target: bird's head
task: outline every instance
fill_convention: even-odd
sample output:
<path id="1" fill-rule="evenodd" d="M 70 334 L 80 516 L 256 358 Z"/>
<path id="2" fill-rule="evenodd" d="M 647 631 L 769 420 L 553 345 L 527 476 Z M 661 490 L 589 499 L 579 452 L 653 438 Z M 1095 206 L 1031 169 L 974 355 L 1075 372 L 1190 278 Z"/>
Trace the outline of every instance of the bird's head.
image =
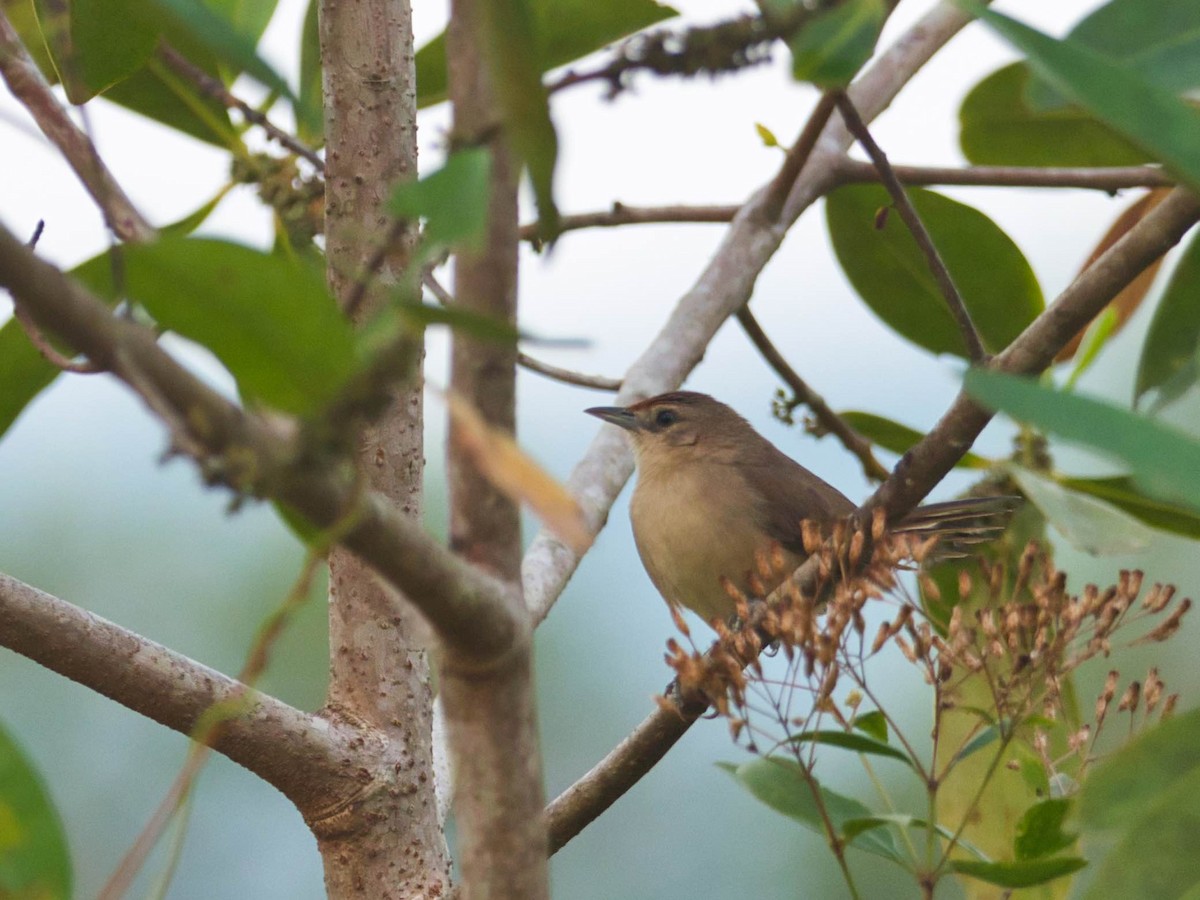
<path id="1" fill-rule="evenodd" d="M 736 450 L 739 442 L 756 436 L 747 422 L 731 408 L 705 394 L 688 391 L 678 391 L 655 396 L 626 407 L 597 407 L 584 410 L 589 414 L 622 428 L 629 435 L 644 476 L 646 467 L 662 465 L 675 466 L 691 461 L 713 457 L 722 457 Z"/>

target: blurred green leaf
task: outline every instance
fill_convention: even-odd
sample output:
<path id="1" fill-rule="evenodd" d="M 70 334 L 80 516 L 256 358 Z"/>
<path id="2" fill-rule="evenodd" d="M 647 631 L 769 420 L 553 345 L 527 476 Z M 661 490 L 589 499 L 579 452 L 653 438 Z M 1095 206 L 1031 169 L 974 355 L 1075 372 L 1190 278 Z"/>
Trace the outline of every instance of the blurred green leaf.
<path id="1" fill-rule="evenodd" d="M 1045 859 L 1040 858 L 1005 862 L 987 862 L 968 860 L 950 860 L 950 871 L 978 879 L 987 883 L 1007 888 L 1024 888 L 1039 885 L 1076 872 L 1088 865 L 1085 859 L 1074 857 Z"/>
<path id="2" fill-rule="evenodd" d="M 1094 114 L 1139 146 L 1194 187 L 1200 186 L 1200 111 L 1164 89 L 1150 83 L 1124 67 L 1071 40 L 1059 41 L 970 0 L 959 0 L 965 7 L 1029 57 L 1032 68 L 1057 91 Z"/>
<path id="3" fill-rule="evenodd" d="M 257 53 L 256 46 L 261 30 L 256 33 L 246 33 L 237 28 L 237 23 L 199 0 L 135 0 L 135 2 L 149 2 L 158 9 L 154 20 L 162 32 L 182 31 L 192 41 L 203 47 L 234 71 L 247 74 L 264 86 L 296 102 L 296 98 L 287 83 Z M 257 24 L 261 20 L 260 30 L 270 18 L 258 16 L 247 24 Z"/>
<path id="4" fill-rule="evenodd" d="M 887 742 L 889 730 L 887 720 L 883 713 L 878 710 L 871 710 L 855 716 L 853 724 L 854 728 L 882 742 Z"/>
<path id="5" fill-rule="evenodd" d="M 724 763 L 718 764 L 761 802 L 818 834 L 826 835 L 825 821 L 797 762 L 776 757 L 764 757 L 739 765 Z M 819 786 L 823 806 L 831 822 L 840 832 L 845 822 L 870 818 L 874 815 L 866 806 L 856 800 Z M 903 859 L 890 833 L 874 829 L 857 834 L 849 845 L 897 862 Z"/>
<path id="6" fill-rule="evenodd" d="M 977 733 L 959 750 L 955 754 L 950 763 L 948 770 L 970 756 L 1000 739 L 1004 727 L 1012 727 L 1006 722 L 1002 724 L 993 723 L 987 726 Z"/>
<path id="7" fill-rule="evenodd" d="M 889 826 L 926 830 L 930 827 L 927 821 L 910 815 L 909 814 L 877 814 L 865 818 L 846 821 L 843 826 L 843 834 L 849 838 L 874 828 Z M 955 841 L 956 845 L 972 853 L 981 859 L 987 860 L 987 856 L 977 847 L 952 830 L 941 825 L 934 825 L 934 831 L 949 840 Z"/>
<path id="8" fill-rule="evenodd" d="M 542 83 L 537 40 L 534 29 L 534 19 L 529 0 L 487 0 L 482 5 L 486 48 L 493 89 L 505 123 L 505 132 L 515 153 L 527 169 L 538 210 L 538 233 L 543 240 L 552 241 L 558 230 L 558 214 L 553 194 L 553 182 L 558 149 L 557 137 L 550 113 L 548 93 Z"/>
<path id="9" fill-rule="evenodd" d="M 1191 538 L 1200 539 L 1200 514 L 1176 503 L 1146 496 L 1128 476 L 1110 476 L 1097 478 L 1059 477 L 1060 483 L 1074 491 L 1098 497 L 1129 513 L 1139 520 L 1155 528 Z"/>
<path id="10" fill-rule="evenodd" d="M 354 335 L 327 290 L 322 269 L 302 259 L 291 260 L 219 240 L 164 237 L 152 244 L 126 246 L 123 251 L 126 294 L 144 306 L 162 326 L 209 348 L 233 374 L 243 395 L 287 412 L 305 415 L 330 400 L 356 367 Z M 111 276 L 106 271 L 88 285 L 100 294 L 112 295 Z"/>
<path id="11" fill-rule="evenodd" d="M 961 149 L 968 160 L 975 165 L 988 165 L 1089 167 L 1135 165 L 1147 162 L 1151 156 L 1086 111 L 1073 107 L 1047 111 L 1035 111 L 1026 100 L 1026 88 L 1031 76 L 1028 63 L 1020 62 L 1003 67 L 982 80 L 968 93 L 959 110 Z"/>
<path id="12" fill-rule="evenodd" d="M 794 80 L 809 82 L 823 88 L 833 88 L 846 86 L 872 54 L 887 13 L 884 0 L 845 0 L 836 6 L 818 13 L 811 21 L 793 35 L 788 43 L 793 59 L 792 72 Z"/>
<path id="13" fill-rule="evenodd" d="M 674 8 L 648 0 L 610 0 L 600 3 L 589 0 L 534 0 L 531 5 L 538 51 L 537 64 L 541 73 L 583 57 L 637 31 L 678 14 Z M 421 48 L 416 55 L 418 106 L 422 108 L 445 100 L 447 95 L 446 48 L 444 31 Z"/>
<path id="14" fill-rule="evenodd" d="M 1131 515 L 1110 504 L 1091 495 L 1074 491 L 1055 480 L 1010 462 L 1005 468 L 1028 499 L 1040 509 L 1050 524 L 1076 549 L 1094 555 L 1116 555 L 1140 552 L 1153 544 L 1155 532 Z"/>
<path id="15" fill-rule="evenodd" d="M 202 140 L 227 148 L 236 139 L 226 108 L 170 69 L 153 53 L 161 37 L 201 69 L 227 83 L 243 71 L 286 96 L 292 96 L 283 80 L 256 54 L 255 46 L 274 10 L 275 3 L 252 0 L 72 0 L 69 6 L 56 0 L 35 0 L 39 22 L 57 72 L 72 103 L 83 103 L 101 91 L 110 100 Z M 297 118 L 305 119 L 305 108 L 297 108 Z"/>
<path id="16" fill-rule="evenodd" d="M 302 27 L 300 51 L 299 98 L 301 109 L 314 111 L 316 115 L 307 115 L 297 120 L 297 137 L 311 147 L 318 147 L 324 142 L 323 129 L 323 75 L 320 51 L 318 12 L 319 0 L 310 0 Z M 418 79 L 418 97 L 421 83 Z"/>
<path id="17" fill-rule="evenodd" d="M 901 336 L 932 352 L 966 356 L 962 337 L 914 238 L 897 215 L 888 216 L 880 228 L 876 223 L 878 210 L 891 206 L 891 197 L 878 185 L 851 185 L 836 190 L 826 198 L 826 218 L 837 257 L 850 282 L 874 313 Z M 950 272 L 987 349 L 994 352 L 1005 348 L 1041 311 L 1045 305 L 1036 276 L 1015 243 L 985 215 L 970 207 L 930 191 L 910 188 L 908 194 Z"/>
<path id="18" fill-rule="evenodd" d="M 1193 896 L 1200 884 L 1200 871 L 1194 863 L 1200 853 L 1200 753 L 1200 710 L 1175 716 L 1146 732 L 1099 764 L 1082 784 L 1078 810 L 1085 839 L 1096 832 L 1116 832 L 1117 841 L 1099 867 L 1086 898 L 1123 897 L 1139 898 Z"/>
<path id="19" fill-rule="evenodd" d="M 1080 378 L 1091 366 L 1109 340 L 1117 331 L 1122 323 L 1118 310 L 1111 305 L 1094 319 L 1085 332 L 1076 351 L 1072 357 L 1074 364 L 1064 387 L 1068 390 L 1073 389 Z"/>
<path id="20" fill-rule="evenodd" d="M 1135 406 L 1148 391 L 1161 388 L 1190 367 L 1200 349 L 1200 237 L 1194 237 L 1181 256 L 1156 308 L 1141 351 L 1135 385 L 1134 400 Z"/>
<path id="21" fill-rule="evenodd" d="M 1051 798 L 1040 802 L 1029 808 L 1018 823 L 1014 843 L 1014 851 L 1017 859 L 1031 859 L 1048 856 L 1070 847 L 1077 841 L 1077 835 L 1063 830 L 1063 823 L 1071 807 L 1071 800 L 1064 798 Z"/>
<path id="22" fill-rule="evenodd" d="M 1200 442 L 1181 432 L 1152 420 L 1099 401 L 1042 387 L 1033 380 L 977 369 L 966 373 L 966 389 L 985 404 L 1066 439 L 1092 447 L 1127 463 L 1135 480 L 1148 493 L 1173 503 L 1182 501 L 1200 510 Z"/>
<path id="23" fill-rule="evenodd" d="M 1160 800 L 1176 797 L 1200 808 L 1200 791 L 1191 791 L 1182 796 L 1179 789 L 1183 781 L 1200 775 L 1200 710 L 1193 710 L 1170 718 L 1139 736 L 1095 767 L 1084 782 L 1078 808 L 1080 822 L 1088 830 L 1127 828 Z M 1193 837 L 1200 842 L 1200 831 Z"/>
<path id="24" fill-rule="evenodd" d="M 873 443 L 897 455 L 903 455 L 925 437 L 923 433 L 890 419 L 871 413 L 859 411 L 846 411 L 838 413 L 854 430 Z M 993 461 L 968 451 L 955 466 L 976 469 L 988 469 L 993 465 Z"/>
<path id="25" fill-rule="evenodd" d="M 514 326 L 505 321 L 470 310 L 445 306 L 438 306 L 421 303 L 406 302 L 397 304 L 394 309 L 405 321 L 423 328 L 429 325 L 446 325 L 456 331 L 474 337 L 508 343 L 516 343 L 523 336 Z"/>
<path id="26" fill-rule="evenodd" d="M 1176 93 L 1200 86 L 1200 5 L 1192 0 L 1113 0 L 1098 8 L 1079 22 L 1068 34 L 1067 38 L 1122 64 L 1125 69 L 1169 91 Z M 1031 99 L 1039 106 L 1047 107 L 1062 102 L 1038 81 L 1031 85 Z"/>
<path id="27" fill-rule="evenodd" d="M 416 220 L 425 219 L 424 238 L 438 247 L 458 243 L 477 245 L 485 226 L 490 189 L 491 155 L 486 148 L 472 148 L 452 154 L 443 167 L 418 181 L 401 183 L 393 189 L 388 208 L 396 216 Z"/>
<path id="28" fill-rule="evenodd" d="M 905 753 L 887 743 L 865 734 L 833 730 L 820 730 L 816 731 L 805 731 L 790 737 L 789 743 L 814 743 L 846 749 L 854 752 L 897 759 L 910 766 L 912 762 Z"/>
<path id="29" fill-rule="evenodd" d="M 10 735 L 0 726 L 0 897 L 46 900 L 68 900 L 72 894 L 72 870 L 66 839 L 61 820 L 39 772 Z"/>

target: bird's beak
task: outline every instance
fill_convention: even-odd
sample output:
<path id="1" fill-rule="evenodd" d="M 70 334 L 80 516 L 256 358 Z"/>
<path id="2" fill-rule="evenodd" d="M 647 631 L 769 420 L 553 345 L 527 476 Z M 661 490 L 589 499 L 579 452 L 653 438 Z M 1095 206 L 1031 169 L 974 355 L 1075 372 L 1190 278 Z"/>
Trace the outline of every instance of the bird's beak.
<path id="1" fill-rule="evenodd" d="M 640 424 L 636 416 L 630 409 L 622 407 L 593 407 L 583 411 L 588 414 L 596 417 L 604 421 L 630 431 L 636 431 L 640 429 Z"/>

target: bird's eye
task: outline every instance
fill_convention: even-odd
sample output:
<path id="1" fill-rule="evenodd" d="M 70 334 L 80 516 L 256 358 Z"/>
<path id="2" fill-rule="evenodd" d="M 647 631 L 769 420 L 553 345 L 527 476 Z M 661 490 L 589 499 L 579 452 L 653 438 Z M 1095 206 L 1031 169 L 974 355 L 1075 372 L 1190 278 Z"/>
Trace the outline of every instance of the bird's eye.
<path id="1" fill-rule="evenodd" d="M 667 427 L 677 422 L 678 418 L 677 414 L 672 409 L 663 409 L 658 412 L 655 417 L 656 424 L 660 427 Z"/>

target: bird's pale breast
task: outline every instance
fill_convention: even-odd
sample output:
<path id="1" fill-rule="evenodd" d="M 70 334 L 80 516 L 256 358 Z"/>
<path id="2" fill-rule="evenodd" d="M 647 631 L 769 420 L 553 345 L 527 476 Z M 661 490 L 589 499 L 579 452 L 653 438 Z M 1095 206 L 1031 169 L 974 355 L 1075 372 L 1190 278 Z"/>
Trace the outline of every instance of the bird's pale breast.
<path id="1" fill-rule="evenodd" d="M 746 486 L 734 466 L 712 462 L 699 462 L 641 472 L 631 503 L 631 516 L 636 543 L 643 563 L 656 587 L 668 602 L 692 608 L 707 621 L 733 615 L 734 604 L 720 583 L 723 575 L 743 589 L 748 590 L 748 574 L 755 569 L 755 552 L 769 545 L 756 523 L 762 518 L 757 494 Z"/>

